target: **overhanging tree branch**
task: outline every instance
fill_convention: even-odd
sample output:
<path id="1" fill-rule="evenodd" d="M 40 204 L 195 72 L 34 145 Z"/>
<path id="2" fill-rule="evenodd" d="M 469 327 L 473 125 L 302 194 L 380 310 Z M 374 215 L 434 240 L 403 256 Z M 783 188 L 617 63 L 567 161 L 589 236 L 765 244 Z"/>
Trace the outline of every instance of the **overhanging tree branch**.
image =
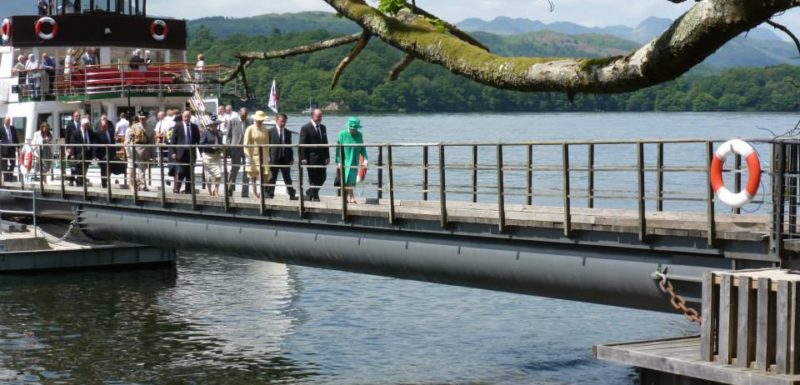
<path id="1" fill-rule="evenodd" d="M 335 88 L 342 73 L 347 66 L 361 53 L 368 43 L 370 38 L 370 34 L 365 31 L 360 36 L 357 43 L 353 47 L 350 52 L 339 64 L 336 68 L 332 80 L 331 85 L 331 89 Z"/>
<path id="2" fill-rule="evenodd" d="M 767 20 L 766 23 L 775 28 L 783 32 L 789 36 L 794 43 L 799 53 L 800 53 L 800 41 L 788 28 L 783 25 L 778 23 L 771 20 Z"/>

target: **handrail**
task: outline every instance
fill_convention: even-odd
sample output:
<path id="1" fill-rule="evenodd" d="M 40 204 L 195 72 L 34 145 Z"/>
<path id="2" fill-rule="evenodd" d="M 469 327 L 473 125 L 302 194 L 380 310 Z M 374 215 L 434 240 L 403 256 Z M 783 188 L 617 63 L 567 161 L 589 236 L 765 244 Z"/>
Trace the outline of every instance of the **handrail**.
<path id="1" fill-rule="evenodd" d="M 649 217 L 663 211 L 689 209 L 708 218 L 703 231 L 710 249 L 717 247 L 717 223 L 722 209 L 708 183 L 708 167 L 715 145 L 724 141 L 701 138 L 680 138 L 665 140 L 613 140 L 474 142 L 423 142 L 413 143 L 214 145 L 163 144 L 109 145 L 87 144 L 53 144 L 60 155 L 68 154 L 70 149 L 93 158 L 92 151 L 102 147 L 109 154 L 125 147 L 135 163 L 153 170 L 145 183 L 156 183 L 161 191 L 152 197 L 145 193 L 124 194 L 108 188 L 103 190 L 104 201 L 133 200 L 134 205 L 154 198 L 164 207 L 176 202 L 165 188 L 167 170 L 173 165 L 188 166 L 165 156 L 179 149 L 192 149 L 191 154 L 210 149 L 212 154 L 228 154 L 253 149 L 265 158 L 276 148 L 291 148 L 296 156 L 312 148 L 329 148 L 331 164 L 269 164 L 273 172 L 280 169 L 295 170 L 294 181 L 285 185 L 301 191 L 310 185 L 296 178 L 323 168 L 329 172 L 327 189 L 331 187 L 334 171 L 345 173 L 359 169 L 358 165 L 335 165 L 333 160 L 338 151 L 340 159 L 348 148 L 362 147 L 379 158 L 369 166 L 376 171 L 378 183 L 365 186 L 381 205 L 387 205 L 388 222 L 396 224 L 400 199 L 414 199 L 437 208 L 439 220 L 443 229 L 449 227 L 455 210 L 463 203 L 491 204 L 498 233 L 510 231 L 509 206 L 555 206 L 563 224 L 563 236 L 568 239 L 575 237 L 575 215 L 582 215 L 578 208 L 599 209 L 604 207 L 629 209 L 636 221 L 633 227 L 641 243 L 648 244 L 654 236 Z M 800 177 L 796 171 L 800 168 L 800 141 L 775 141 L 756 138 L 748 141 L 764 146 L 771 146 L 779 158 L 784 157 L 786 165 L 773 167 L 766 157 L 762 157 L 762 168 L 766 168 L 763 195 L 754 199 L 754 205 L 771 201 L 771 208 L 752 213 L 730 210 L 732 215 L 774 214 L 770 235 L 774 256 L 782 256 L 782 244 L 788 239 L 800 239 L 797 229 Z M 264 193 L 278 184 L 261 177 L 270 173 L 259 164 L 258 179 L 244 184 L 231 179 L 248 166 L 245 161 L 225 156 L 218 163 L 223 194 L 233 190 L 248 191 L 253 183 Z M 85 183 L 78 191 L 65 185 L 67 178 L 61 167 L 60 190 L 46 189 L 42 186 L 21 186 L 48 194 L 59 193 L 68 198 L 93 199 Z M 205 167 L 201 156 L 195 156 L 188 165 L 196 186 L 213 184 Z M 741 165 L 731 161 L 723 172 L 735 176 L 731 190 L 742 190 Z M 334 205 L 344 221 L 350 221 L 353 208 L 342 195 Z M 304 196 L 297 204 L 297 214 L 303 218 L 315 204 Z M 258 201 L 259 212 L 267 217 L 273 207 L 262 193 Z M 202 209 L 207 199 L 198 199 L 199 191 L 191 191 L 192 209 Z M 695 155 L 692 159 L 672 155 L 670 148 L 690 149 Z M 237 202 L 227 198 L 219 200 L 227 212 L 231 210 Z M 107 172 L 127 160 L 103 161 Z M 132 149 L 149 150 L 151 154 L 142 158 Z M 607 150 L 626 156 L 600 157 Z M 543 153 L 549 154 L 550 159 L 540 159 Z M 788 194 L 784 189 L 778 186 L 789 186 Z M 140 177 L 134 173 L 132 183 Z"/>

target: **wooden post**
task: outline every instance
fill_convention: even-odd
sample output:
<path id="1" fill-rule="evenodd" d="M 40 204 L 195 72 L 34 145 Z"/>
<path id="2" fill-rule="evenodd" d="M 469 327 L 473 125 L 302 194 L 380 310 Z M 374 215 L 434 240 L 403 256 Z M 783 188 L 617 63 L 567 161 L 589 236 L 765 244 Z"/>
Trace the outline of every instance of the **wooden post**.
<path id="1" fill-rule="evenodd" d="M 81 165 L 83 194 L 83 200 L 86 201 L 88 200 L 88 182 L 86 166 L 86 158 L 87 144 L 81 144 Z"/>
<path id="2" fill-rule="evenodd" d="M 570 191 L 569 148 L 569 144 L 563 142 L 562 146 L 563 190 L 563 209 L 564 217 L 563 219 L 564 225 L 563 229 L 565 237 L 570 237 L 571 233 L 571 210 Z"/>
<path id="3" fill-rule="evenodd" d="M 197 191 L 196 184 L 196 180 L 195 169 L 197 148 L 193 146 L 188 148 L 190 156 L 189 165 L 190 172 L 191 198 L 191 206 L 192 210 L 196 210 L 197 206 L 196 191 Z"/>
<path id="4" fill-rule="evenodd" d="M 734 181 L 733 192 L 738 193 L 741 191 L 742 183 L 741 173 L 742 159 L 741 155 L 735 153 L 734 162 Z M 736 208 L 732 210 L 734 214 L 740 214 L 742 209 Z"/>
<path id="5" fill-rule="evenodd" d="M 647 242 L 646 206 L 645 193 L 645 173 L 644 150 L 644 145 L 641 141 L 637 143 L 637 162 L 638 168 L 637 172 L 638 212 L 638 234 L 640 242 Z"/>
<path id="6" fill-rule="evenodd" d="M 758 278 L 757 306 L 757 320 L 756 343 L 756 363 L 755 368 L 766 372 L 774 361 L 775 333 L 775 304 L 771 299 L 770 290 L 771 282 L 769 278 Z"/>
<path id="7" fill-rule="evenodd" d="M 441 144 L 439 146 L 439 163 L 440 185 L 440 208 L 441 212 L 440 215 L 441 225 L 444 229 L 447 225 L 448 221 L 448 217 L 446 201 L 446 179 L 445 174 L 446 170 L 445 165 L 445 146 Z"/>
<path id="8" fill-rule="evenodd" d="M 113 199 L 113 195 L 111 186 L 113 185 L 111 178 L 112 174 L 111 173 L 110 156 L 111 158 L 111 149 L 109 144 L 105 144 L 105 149 L 106 153 L 105 158 L 105 163 L 104 165 L 106 169 L 106 173 L 107 203 L 111 203 Z"/>
<path id="9" fill-rule="evenodd" d="M 423 150 L 422 173 L 423 173 L 422 178 L 422 187 L 423 191 L 422 198 L 423 201 L 428 201 L 429 170 L 428 172 L 429 164 L 429 147 L 424 145 Z"/>
<path id="10" fill-rule="evenodd" d="M 65 199 L 66 195 L 65 186 L 65 168 L 66 164 L 64 155 L 67 149 L 66 146 L 62 146 L 59 152 L 60 176 L 60 181 L 61 199 Z M 2 180 L 0 177 L 0 184 Z"/>
<path id="11" fill-rule="evenodd" d="M 791 319 L 792 303 L 793 295 L 796 288 L 796 282 L 791 282 L 784 280 L 777 281 L 776 306 L 776 347 L 775 372 L 778 374 L 791 374 L 791 356 L 795 347 L 792 343 L 792 327 L 790 323 Z"/>
<path id="12" fill-rule="evenodd" d="M 719 294 L 715 287 L 715 274 L 710 272 L 704 274 L 702 286 L 702 304 L 701 315 L 703 321 L 701 327 L 701 360 L 708 361 L 713 361 L 715 353 L 716 341 L 714 334 L 715 328 L 718 323 L 717 317 L 719 304 Z"/>
<path id="13" fill-rule="evenodd" d="M 595 144 L 588 144 L 588 152 L 587 156 L 588 160 L 588 166 L 587 189 L 587 208 L 594 208 L 594 192 L 595 176 L 594 172 L 595 160 Z"/>
<path id="14" fill-rule="evenodd" d="M 707 242 L 708 246 L 713 247 L 716 242 L 715 215 L 715 194 L 711 184 L 711 168 L 710 166 L 714 155 L 713 148 L 713 143 L 707 140 L 706 145 L 706 163 L 707 171 L 706 186 L 707 194 L 706 198 L 707 208 Z"/>
<path id="15" fill-rule="evenodd" d="M 477 204 L 478 196 L 478 145 L 472 145 L 472 155 L 471 172 L 472 202 Z"/>
<path id="16" fill-rule="evenodd" d="M 736 304 L 738 296 L 734 294 L 733 277 L 729 274 L 721 275 L 719 308 L 718 351 L 719 362 L 725 365 L 730 365 L 736 349 L 737 326 L 736 325 L 738 313 Z"/>
<path id="17" fill-rule="evenodd" d="M 657 143 L 657 162 L 656 166 L 657 170 L 656 187 L 656 211 L 661 212 L 664 208 L 664 142 Z"/>
<path id="18" fill-rule="evenodd" d="M 501 233 L 505 231 L 505 212 L 504 189 L 503 153 L 503 145 L 498 143 L 497 148 L 497 189 L 498 211 L 498 229 Z"/>
<path id="19" fill-rule="evenodd" d="M 737 304 L 738 308 L 737 331 L 737 366 L 743 368 L 749 368 L 755 356 L 756 306 L 756 291 L 751 289 L 752 281 L 750 277 L 742 276 L 738 278 L 738 299 Z"/>
<path id="20" fill-rule="evenodd" d="M 394 225 L 396 221 L 395 207 L 394 184 L 393 169 L 392 148 L 391 144 L 386 146 L 387 153 L 388 175 L 388 181 L 389 203 L 389 224 Z"/>
<path id="21" fill-rule="evenodd" d="M 773 186 L 772 193 L 772 215 L 770 239 L 770 255 L 776 257 L 783 259 L 783 254 L 784 242 L 783 231 L 785 210 L 784 203 L 785 171 L 785 147 L 784 143 L 773 143 L 772 182 Z"/>

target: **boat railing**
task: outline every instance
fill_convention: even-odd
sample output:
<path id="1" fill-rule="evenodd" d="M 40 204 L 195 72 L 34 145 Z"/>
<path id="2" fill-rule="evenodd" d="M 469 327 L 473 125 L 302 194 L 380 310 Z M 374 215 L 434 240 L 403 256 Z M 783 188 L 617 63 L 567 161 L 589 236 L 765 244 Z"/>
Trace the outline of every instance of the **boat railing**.
<path id="1" fill-rule="evenodd" d="M 717 225 L 719 220 L 734 221 L 739 217 L 760 216 L 765 228 L 751 230 L 769 238 L 769 256 L 775 260 L 784 258 L 784 246 L 800 239 L 798 208 L 800 201 L 800 141 L 749 141 L 760 154 L 760 166 L 763 171 L 759 191 L 750 204 L 741 209 L 732 209 L 718 200 L 709 182 L 715 149 L 725 141 L 702 139 L 677 140 L 551 141 L 476 143 L 372 143 L 355 146 L 365 148 L 369 161 L 367 182 L 352 187 L 363 197 L 374 197 L 385 207 L 390 221 L 396 221 L 400 199 L 439 208 L 441 225 L 448 226 L 448 216 L 470 204 L 479 204 L 495 213 L 494 222 L 502 233 L 507 226 L 505 213 L 512 207 L 517 211 L 529 206 L 553 207 L 552 216 L 561 218 L 563 235 L 569 238 L 574 231 L 573 217 L 587 215 L 585 209 L 623 209 L 631 219 L 630 227 L 645 244 L 655 235 L 647 221 L 658 221 L 663 211 L 678 212 L 700 218 L 707 228 L 691 236 L 707 238 L 708 248 L 719 244 Z M 292 186 L 299 192 L 310 187 L 304 177 L 314 170 L 323 169 L 328 171 L 327 188 L 333 185 L 334 175 L 359 171 L 360 165 L 336 165 L 336 153 L 341 159 L 354 145 L 326 145 L 198 146 L 163 144 L 127 146 L 130 161 L 147 169 L 144 185 L 152 187 L 148 194 L 108 188 L 99 191 L 65 186 L 69 171 L 64 166 L 50 179 L 57 181 L 60 194 L 88 200 L 133 201 L 135 205 L 149 199 L 166 206 L 175 203 L 167 185 L 172 167 L 183 165 L 170 156 L 179 149 L 190 148 L 191 179 L 200 187 L 203 174 L 202 152 L 209 149 L 218 154 L 223 183 L 221 197 L 226 210 L 233 206 L 227 191 L 249 189 L 249 185 L 228 178 L 234 167 L 244 169 L 255 167 L 260 178 L 255 182 L 263 188 L 276 187 L 265 178 L 269 172 L 288 168 L 294 177 Z M 65 165 L 81 165 L 110 174 L 113 168 L 126 168 L 126 159 L 92 161 L 94 152 L 115 153 L 124 147 L 120 145 L 54 144 L 54 152 L 60 159 L 50 160 Z M 731 193 L 743 191 L 745 182 L 742 177 L 748 165 L 737 155 L 724 165 L 723 174 Z M 295 163 L 281 165 L 253 163 L 251 158 L 266 159 L 275 148 L 294 152 Z M 296 161 L 312 150 L 328 149 L 330 164 L 307 164 Z M 39 182 L 24 184 L 19 188 L 46 191 L 40 177 Z M 348 215 L 348 201 L 342 197 L 337 204 L 345 221 Z M 297 208 L 302 216 L 308 208 L 301 192 Z M 200 206 L 197 196 L 203 192 L 189 191 L 193 208 Z M 139 158 L 134 148 L 149 150 L 149 154 Z M 268 203 L 262 194 L 258 205 L 265 211 Z M 5 172 L 24 176 L 17 161 L 17 169 Z M 248 159 L 230 155 L 243 152 L 252 156 Z M 86 157 L 80 164 L 70 153 Z"/>
<path id="2" fill-rule="evenodd" d="M 203 95 L 212 96 L 219 96 L 223 94 L 238 94 L 238 84 L 234 80 L 223 85 L 208 80 L 224 78 L 234 69 L 224 65 L 208 65 L 201 69 L 196 69 L 193 63 L 143 63 L 138 65 L 124 64 L 80 66 L 71 68 L 58 67 L 51 71 L 40 69 L 20 71 L 26 83 L 19 86 L 18 92 L 23 100 L 46 100 L 89 97 L 110 94 L 116 96 L 151 94 L 167 95 L 174 94 L 184 95 L 193 93 L 198 87 Z"/>

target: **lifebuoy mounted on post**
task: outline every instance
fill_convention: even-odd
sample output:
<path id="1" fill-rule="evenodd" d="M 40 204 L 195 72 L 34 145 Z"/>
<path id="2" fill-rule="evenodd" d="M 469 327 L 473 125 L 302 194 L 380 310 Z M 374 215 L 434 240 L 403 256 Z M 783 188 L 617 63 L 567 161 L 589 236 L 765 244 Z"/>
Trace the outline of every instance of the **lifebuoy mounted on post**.
<path id="1" fill-rule="evenodd" d="M 165 40 L 169 33 L 169 29 L 165 21 L 158 19 L 152 22 L 150 26 L 150 32 L 153 39 L 157 41 L 161 41 Z"/>
<path id="2" fill-rule="evenodd" d="M 11 30 L 12 24 L 10 19 L 6 18 L 2 20 L 2 25 L 0 25 L 0 38 L 2 38 L 2 43 L 6 43 L 10 40 L 11 36 Z"/>
<path id="3" fill-rule="evenodd" d="M 760 160 L 754 148 L 746 142 L 738 139 L 734 139 L 723 143 L 716 151 L 710 166 L 710 182 L 717 197 L 724 203 L 734 208 L 740 208 L 749 203 L 756 196 L 761 180 L 761 173 Z M 748 178 L 746 186 L 744 190 L 735 194 L 726 188 L 722 176 L 723 166 L 726 158 L 733 153 L 739 155 L 746 160 L 748 171 Z"/>
<path id="4" fill-rule="evenodd" d="M 47 16 L 39 18 L 36 22 L 35 27 L 35 32 L 40 39 L 47 40 L 51 40 L 57 35 L 58 31 L 58 26 L 56 21 L 50 17 Z M 45 25 L 49 25 L 49 33 L 44 31 Z"/>

